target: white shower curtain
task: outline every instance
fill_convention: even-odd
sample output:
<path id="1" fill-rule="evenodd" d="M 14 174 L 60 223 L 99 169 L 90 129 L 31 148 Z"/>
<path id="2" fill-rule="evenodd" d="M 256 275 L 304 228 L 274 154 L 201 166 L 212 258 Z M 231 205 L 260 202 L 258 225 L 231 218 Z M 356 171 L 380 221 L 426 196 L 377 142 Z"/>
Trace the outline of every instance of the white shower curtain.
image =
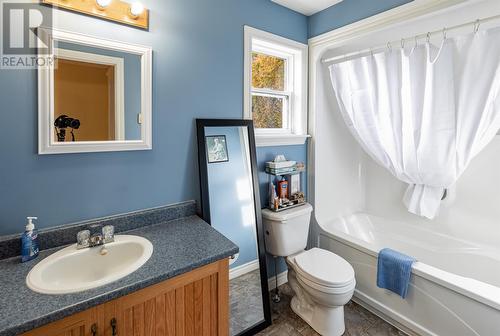
<path id="1" fill-rule="evenodd" d="M 365 150 L 374 160 L 387 169 L 398 179 L 409 184 L 403 200 L 410 212 L 432 219 L 437 215 L 445 189 L 454 184 L 474 156 L 492 140 L 500 128 L 500 28 L 451 39 L 445 39 L 439 47 L 428 43 L 406 51 L 394 50 L 342 62 L 329 67 L 332 83 L 342 114 L 349 129 Z"/>

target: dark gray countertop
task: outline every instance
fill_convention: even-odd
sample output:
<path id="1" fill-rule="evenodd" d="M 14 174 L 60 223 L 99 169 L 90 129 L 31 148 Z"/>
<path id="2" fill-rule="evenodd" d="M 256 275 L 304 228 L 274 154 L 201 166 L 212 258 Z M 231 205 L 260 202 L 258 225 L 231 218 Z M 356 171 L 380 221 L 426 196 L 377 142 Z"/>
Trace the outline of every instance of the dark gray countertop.
<path id="1" fill-rule="evenodd" d="M 61 248 L 42 251 L 37 259 L 21 265 L 19 257 L 0 260 L 0 335 L 16 335 L 106 302 L 152 285 L 202 266 L 230 256 L 238 252 L 238 247 L 197 216 L 191 216 L 133 230 L 125 233 L 144 237 L 152 242 L 154 249 L 153 254 L 146 264 L 133 273 L 113 283 L 94 289 L 72 294 L 56 295 L 44 295 L 33 292 L 26 285 L 25 280 L 28 273 L 35 264 Z"/>

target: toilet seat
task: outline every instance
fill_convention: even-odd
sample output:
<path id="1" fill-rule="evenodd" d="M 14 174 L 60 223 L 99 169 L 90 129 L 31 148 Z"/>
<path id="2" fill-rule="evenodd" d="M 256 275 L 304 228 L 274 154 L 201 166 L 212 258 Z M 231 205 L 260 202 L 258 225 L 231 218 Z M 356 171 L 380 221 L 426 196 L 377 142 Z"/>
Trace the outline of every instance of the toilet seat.
<path id="1" fill-rule="evenodd" d="M 339 256 L 329 251 L 318 248 L 314 248 L 294 256 L 293 260 L 296 267 L 296 271 L 298 275 L 304 283 L 322 292 L 334 294 L 335 293 L 342 293 L 351 290 L 355 287 L 355 275 L 352 266 L 345 260 Z"/>

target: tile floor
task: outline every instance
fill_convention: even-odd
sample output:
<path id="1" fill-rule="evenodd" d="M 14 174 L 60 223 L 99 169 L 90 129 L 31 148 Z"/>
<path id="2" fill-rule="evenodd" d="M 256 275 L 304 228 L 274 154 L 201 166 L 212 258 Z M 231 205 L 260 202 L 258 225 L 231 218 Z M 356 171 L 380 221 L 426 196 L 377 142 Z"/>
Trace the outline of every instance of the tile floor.
<path id="1" fill-rule="evenodd" d="M 243 275 L 230 281 L 230 308 L 231 312 L 230 317 L 230 335 L 236 335 L 264 319 L 262 304 L 262 295 L 260 275 L 260 270 L 259 269 Z"/>
<path id="2" fill-rule="evenodd" d="M 281 296 L 281 302 L 276 304 L 271 301 L 273 325 L 258 334 L 260 336 L 311 336 L 319 335 L 291 310 L 290 303 L 292 292 L 289 286 L 287 284 L 280 286 Z M 355 303 L 351 301 L 345 308 L 345 313 L 346 331 L 344 336 L 402 336 L 406 335 L 370 312 Z"/>

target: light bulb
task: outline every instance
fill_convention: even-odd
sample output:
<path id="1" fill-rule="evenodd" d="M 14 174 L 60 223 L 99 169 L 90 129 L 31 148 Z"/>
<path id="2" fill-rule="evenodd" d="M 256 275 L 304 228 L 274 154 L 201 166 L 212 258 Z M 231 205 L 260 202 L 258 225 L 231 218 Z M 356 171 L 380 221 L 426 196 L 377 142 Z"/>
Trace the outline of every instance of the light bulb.
<path id="1" fill-rule="evenodd" d="M 112 0 L 96 0 L 96 3 L 99 8 L 103 9 L 109 6 Z"/>
<path id="2" fill-rule="evenodd" d="M 139 2 L 133 2 L 130 6 L 130 12 L 133 17 L 138 17 L 144 10 L 144 6 Z"/>

